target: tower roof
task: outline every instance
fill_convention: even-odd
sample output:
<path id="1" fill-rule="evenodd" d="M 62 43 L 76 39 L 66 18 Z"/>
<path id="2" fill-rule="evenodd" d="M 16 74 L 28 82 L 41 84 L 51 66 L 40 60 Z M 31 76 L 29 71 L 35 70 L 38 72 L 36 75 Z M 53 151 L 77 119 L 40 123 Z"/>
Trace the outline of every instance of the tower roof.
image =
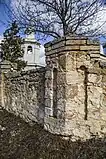
<path id="1" fill-rule="evenodd" d="M 25 41 L 26 42 L 31 43 L 35 43 L 39 45 L 41 44 L 35 39 L 35 35 L 33 31 L 32 33 L 26 36 Z"/>
<path id="2" fill-rule="evenodd" d="M 35 34 L 32 32 L 31 34 L 27 35 L 27 39 L 35 39 Z"/>

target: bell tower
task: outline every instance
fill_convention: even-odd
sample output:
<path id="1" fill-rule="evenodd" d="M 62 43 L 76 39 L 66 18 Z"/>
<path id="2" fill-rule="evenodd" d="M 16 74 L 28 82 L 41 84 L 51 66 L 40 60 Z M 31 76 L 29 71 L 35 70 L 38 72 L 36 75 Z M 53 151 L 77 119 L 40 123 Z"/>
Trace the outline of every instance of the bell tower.
<path id="1" fill-rule="evenodd" d="M 27 36 L 24 41 L 24 43 L 22 47 L 24 50 L 24 60 L 27 61 L 27 67 L 24 69 L 28 69 L 26 70 L 30 69 L 34 69 L 36 65 L 39 65 L 40 63 L 40 59 L 39 61 L 40 55 L 40 47 L 41 47 L 39 42 L 36 41 L 34 33 L 32 33 L 28 35 Z"/>

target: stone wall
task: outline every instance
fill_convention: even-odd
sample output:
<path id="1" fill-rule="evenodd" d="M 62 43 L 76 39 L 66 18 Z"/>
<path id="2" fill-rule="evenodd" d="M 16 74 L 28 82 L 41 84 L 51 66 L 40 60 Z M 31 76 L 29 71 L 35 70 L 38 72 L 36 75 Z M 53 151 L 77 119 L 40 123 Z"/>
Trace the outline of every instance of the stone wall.
<path id="1" fill-rule="evenodd" d="M 82 140 L 88 139 L 95 136 L 103 137 L 106 133 L 106 57 L 100 55 L 100 47 L 99 43 L 91 40 L 85 37 L 69 36 L 71 37 L 65 37 L 49 43 L 45 45 L 46 57 L 46 68 L 37 69 L 24 72 L 20 73 L 10 73 L 2 74 L 2 78 L 0 86 L 1 89 L 0 94 L 0 101 L 2 106 L 7 110 L 21 116 L 24 119 L 29 122 L 37 122 L 42 124 L 46 130 L 50 131 L 51 133 L 64 135 L 65 136 L 71 136 L 73 140 L 81 139 Z"/>
<path id="2" fill-rule="evenodd" d="M 105 135 L 106 131 L 106 92 L 106 85 L 105 81 L 106 75 L 106 70 L 101 64 L 103 63 L 100 54 L 100 48 L 99 43 L 91 40 L 85 37 L 77 37 L 66 37 L 53 42 L 49 43 L 45 45 L 46 51 L 46 60 L 48 69 L 46 79 L 46 90 L 50 96 L 46 95 L 45 99 L 47 99 L 45 102 L 45 124 L 46 122 L 45 128 L 49 131 L 64 135 L 68 135 L 72 136 L 72 139 L 86 139 L 96 135 L 101 136 Z M 53 107 L 54 109 L 53 100 L 53 69 L 56 68 L 57 70 L 57 115 L 55 118 L 53 115 Z M 105 63 L 106 66 L 106 62 Z"/>
<path id="3" fill-rule="evenodd" d="M 20 73 L 16 72 L 4 74 L 2 73 L 1 92 L 2 103 L 1 104 L 4 108 L 10 112 L 15 113 L 13 114 L 18 115 L 21 117 L 26 121 L 31 123 L 33 122 L 37 122 L 43 124 L 44 114 L 44 89 L 45 75 L 45 71 L 42 67 L 41 69 L 32 70 Z"/>

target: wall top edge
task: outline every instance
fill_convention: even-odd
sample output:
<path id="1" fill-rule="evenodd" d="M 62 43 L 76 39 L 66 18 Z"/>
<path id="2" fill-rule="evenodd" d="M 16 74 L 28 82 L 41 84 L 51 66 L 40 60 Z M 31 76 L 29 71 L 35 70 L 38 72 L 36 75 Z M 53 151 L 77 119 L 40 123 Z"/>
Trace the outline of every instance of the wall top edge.
<path id="1" fill-rule="evenodd" d="M 16 72 L 17 71 L 11 72 L 9 72 L 5 74 L 5 77 L 8 78 L 14 78 L 21 77 L 25 75 L 29 75 L 35 73 L 45 73 L 45 68 L 43 67 L 39 68 L 38 68 L 26 71 Z"/>
<path id="2" fill-rule="evenodd" d="M 62 37 L 61 37 L 52 41 L 49 42 L 43 45 L 45 46 L 43 47 L 47 48 L 58 43 L 62 41 L 75 40 L 84 40 L 89 41 L 86 43 L 91 44 L 97 44 L 95 45 L 99 44 L 99 40 L 92 39 L 92 37 L 88 36 L 90 37 L 86 36 L 82 36 L 72 35 L 68 36 L 70 35 Z"/>

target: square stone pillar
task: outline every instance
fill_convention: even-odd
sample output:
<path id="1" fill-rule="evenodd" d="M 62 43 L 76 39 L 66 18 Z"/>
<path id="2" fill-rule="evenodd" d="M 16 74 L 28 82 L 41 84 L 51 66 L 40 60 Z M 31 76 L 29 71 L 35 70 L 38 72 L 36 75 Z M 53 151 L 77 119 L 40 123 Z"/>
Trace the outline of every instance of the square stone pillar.
<path id="1" fill-rule="evenodd" d="M 100 134 L 102 123 L 101 126 L 95 126 L 98 125 L 98 121 L 103 122 L 99 116 L 96 123 L 96 117 L 94 114 L 93 108 L 95 107 L 95 111 L 98 111 L 98 108 L 96 108 L 98 102 L 96 102 L 97 98 L 101 102 L 101 93 L 103 92 L 103 88 L 99 88 L 101 87 L 96 85 L 99 81 L 99 86 L 101 83 L 101 79 L 98 81 L 98 76 L 101 69 L 100 66 L 100 47 L 99 43 L 94 41 L 90 40 L 86 37 L 68 36 L 70 37 L 65 37 L 55 41 L 49 43 L 45 45 L 46 57 L 47 69 L 45 78 L 46 82 L 45 83 L 45 118 L 44 122 L 45 128 L 49 130 L 50 132 L 59 134 L 64 135 L 68 135 L 72 136 L 72 139 L 85 139 L 90 138 L 92 134 L 96 135 L 99 131 L 99 135 Z M 56 79 L 54 79 L 54 69 L 57 69 L 57 74 Z M 54 102 L 54 96 L 56 96 L 57 102 Z M 95 92 L 94 97 L 92 91 L 94 90 Z M 91 80 L 92 80 L 92 86 L 91 86 Z M 56 87 L 57 91 L 54 91 Z M 56 113 L 54 116 L 54 110 Z M 93 78 L 93 76 L 95 80 L 91 79 Z M 95 119 L 93 122 L 93 117 Z M 91 71 L 94 70 L 94 74 L 93 71 Z"/>

